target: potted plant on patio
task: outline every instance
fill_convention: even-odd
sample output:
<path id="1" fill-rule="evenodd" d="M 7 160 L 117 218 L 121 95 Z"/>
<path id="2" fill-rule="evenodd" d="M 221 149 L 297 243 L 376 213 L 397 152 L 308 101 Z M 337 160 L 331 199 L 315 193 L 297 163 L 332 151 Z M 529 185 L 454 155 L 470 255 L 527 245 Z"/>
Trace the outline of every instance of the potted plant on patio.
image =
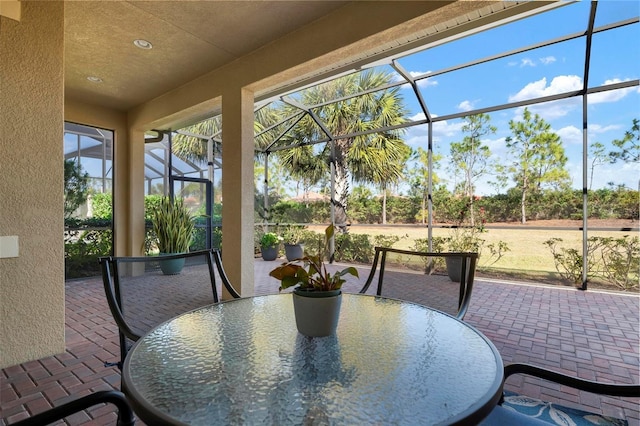
<path id="1" fill-rule="evenodd" d="M 267 232 L 262 235 L 260 241 L 261 253 L 263 260 L 267 261 L 271 261 L 275 260 L 278 256 L 279 247 L 282 237 L 272 232 Z"/>
<path id="2" fill-rule="evenodd" d="M 342 295 L 341 290 L 342 284 L 346 281 L 344 275 L 352 275 L 358 278 L 358 270 L 353 267 L 348 267 L 333 273 L 329 272 L 323 261 L 324 254 L 327 250 L 329 241 L 333 237 L 335 228 L 333 224 L 325 228 L 325 237 L 324 248 L 318 251 L 318 256 L 307 255 L 299 259 L 303 263 L 302 267 L 299 262 L 289 261 L 271 271 L 269 275 L 280 281 L 279 291 L 295 286 L 293 293 L 293 300 L 296 323 L 299 332 L 304 335 L 314 337 L 328 336 L 334 334 L 338 323 Z"/>
<path id="3" fill-rule="evenodd" d="M 448 252 L 472 252 L 477 253 L 479 257 L 486 242 L 480 235 L 488 231 L 485 229 L 484 208 L 479 208 L 479 217 L 471 224 L 465 225 L 464 220 L 468 212 L 466 208 L 460 211 L 459 218 L 459 223 L 452 228 L 448 236 L 443 238 L 441 242 L 438 243 L 438 247 L 444 246 Z M 461 277 L 461 258 L 452 257 L 445 258 L 448 275 L 452 281 L 459 282 Z M 490 251 L 491 255 L 489 259 L 494 259 L 492 264 L 498 261 L 509 249 L 507 243 L 503 241 L 500 241 L 486 245 Z"/>
<path id="4" fill-rule="evenodd" d="M 151 218 L 152 226 L 156 239 L 157 245 L 160 255 L 175 254 L 188 252 L 194 230 L 193 216 L 187 207 L 185 206 L 182 198 L 178 198 L 172 201 L 169 197 L 163 197 L 156 208 L 152 213 Z M 168 275 L 180 273 L 184 264 L 184 259 L 175 259 L 160 262 L 160 266 L 163 273 Z"/>
<path id="5" fill-rule="evenodd" d="M 290 261 L 296 260 L 302 258 L 304 255 L 304 245 L 301 241 L 304 227 L 297 225 L 292 225 L 287 228 L 283 234 L 284 247 L 286 259 Z"/>

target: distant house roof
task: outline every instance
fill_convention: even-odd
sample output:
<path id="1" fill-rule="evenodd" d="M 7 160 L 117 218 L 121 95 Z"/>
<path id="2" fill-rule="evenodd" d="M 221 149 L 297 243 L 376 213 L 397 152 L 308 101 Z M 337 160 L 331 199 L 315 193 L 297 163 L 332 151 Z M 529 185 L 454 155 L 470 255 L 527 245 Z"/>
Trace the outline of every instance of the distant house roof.
<path id="1" fill-rule="evenodd" d="M 329 197 L 326 195 L 315 192 L 309 191 L 311 192 L 306 192 L 300 195 L 293 197 L 290 198 L 291 201 L 303 202 L 307 201 L 328 201 Z"/>

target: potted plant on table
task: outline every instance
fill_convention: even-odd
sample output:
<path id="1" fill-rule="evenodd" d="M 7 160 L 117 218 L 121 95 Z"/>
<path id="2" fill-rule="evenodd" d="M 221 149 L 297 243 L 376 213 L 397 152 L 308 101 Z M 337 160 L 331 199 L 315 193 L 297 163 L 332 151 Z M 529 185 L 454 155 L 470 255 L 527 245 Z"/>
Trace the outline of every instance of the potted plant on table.
<path id="1" fill-rule="evenodd" d="M 269 275 L 280 281 L 279 291 L 295 286 L 293 293 L 294 310 L 297 328 L 300 333 L 307 336 L 316 337 L 328 336 L 335 333 L 338 321 L 341 302 L 341 288 L 345 280 L 344 275 L 359 276 L 356 268 L 348 267 L 333 273 L 329 272 L 323 261 L 324 254 L 328 248 L 328 243 L 334 234 L 334 225 L 329 225 L 325 230 L 325 240 L 324 249 L 320 250 L 317 256 L 305 256 L 297 260 L 303 263 L 302 267 L 299 262 L 289 261 L 271 271 Z"/>
<path id="2" fill-rule="evenodd" d="M 189 251 L 189 247 L 191 242 L 194 230 L 194 218 L 189 210 L 184 204 L 183 199 L 179 198 L 172 201 L 169 197 L 163 197 L 154 211 L 151 216 L 152 226 L 156 239 L 158 249 L 161 255 L 185 253 Z M 184 259 L 175 259 L 160 262 L 160 266 L 164 274 L 170 275 L 180 273 L 184 264 Z"/>
<path id="3" fill-rule="evenodd" d="M 267 232 L 263 234 L 260 240 L 261 253 L 263 260 L 267 261 L 271 261 L 275 260 L 278 256 L 279 246 L 283 238 L 280 236 L 272 232 Z"/>
<path id="4" fill-rule="evenodd" d="M 292 225 L 287 228 L 283 234 L 283 238 L 284 244 L 285 254 L 287 261 L 293 261 L 302 258 L 304 255 L 304 245 L 302 242 L 302 239 L 304 226 Z"/>

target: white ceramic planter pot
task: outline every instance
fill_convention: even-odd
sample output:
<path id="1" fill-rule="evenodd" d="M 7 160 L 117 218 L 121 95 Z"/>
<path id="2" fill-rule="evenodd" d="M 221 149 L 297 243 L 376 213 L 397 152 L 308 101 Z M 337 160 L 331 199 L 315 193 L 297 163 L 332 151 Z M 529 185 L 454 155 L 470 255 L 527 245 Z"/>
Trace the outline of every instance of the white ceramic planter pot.
<path id="1" fill-rule="evenodd" d="M 316 337 L 323 337 L 335 334 L 339 318 L 342 294 L 340 290 L 328 292 L 321 292 L 298 290 L 294 290 L 293 295 L 293 301 L 296 323 L 298 331 L 305 336 Z"/>

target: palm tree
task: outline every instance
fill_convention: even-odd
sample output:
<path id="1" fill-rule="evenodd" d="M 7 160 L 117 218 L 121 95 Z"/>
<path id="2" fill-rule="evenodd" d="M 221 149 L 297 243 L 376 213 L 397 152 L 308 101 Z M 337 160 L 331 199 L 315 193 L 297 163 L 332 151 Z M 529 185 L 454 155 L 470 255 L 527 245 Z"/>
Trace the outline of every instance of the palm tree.
<path id="1" fill-rule="evenodd" d="M 305 90 L 283 110 L 288 116 L 303 106 L 308 112 L 282 140 L 294 147 L 278 152 L 280 159 L 292 172 L 292 176 L 304 176 L 310 184 L 318 182 L 321 176 L 326 175 L 332 162 L 335 169 L 335 221 L 344 231 L 347 220 L 347 201 L 350 181 L 376 184 L 384 187 L 402 177 L 402 166 L 409 150 L 401 137 L 403 130 L 381 130 L 375 133 L 355 134 L 386 128 L 404 123 L 406 111 L 397 88 L 374 90 L 391 82 L 392 74 L 370 70 L 356 74 L 352 74 Z M 318 148 L 312 143 L 328 138 L 333 140 L 333 154 L 331 141 Z"/>

